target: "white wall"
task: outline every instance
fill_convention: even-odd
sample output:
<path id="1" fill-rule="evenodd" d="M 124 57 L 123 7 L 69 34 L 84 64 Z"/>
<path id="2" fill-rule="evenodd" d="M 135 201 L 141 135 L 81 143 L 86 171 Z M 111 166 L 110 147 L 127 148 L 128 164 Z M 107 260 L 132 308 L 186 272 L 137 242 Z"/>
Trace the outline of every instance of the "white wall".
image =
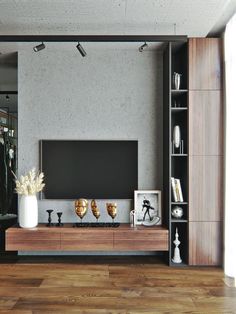
<path id="1" fill-rule="evenodd" d="M 38 53 L 28 50 L 19 52 L 18 67 L 18 85 L 19 95 L 18 99 L 19 149 L 19 174 L 26 172 L 34 166 L 39 167 L 39 139 L 139 139 L 139 189 L 162 189 L 162 130 L 163 126 L 162 117 L 162 54 L 154 51 L 146 51 L 140 54 L 137 49 L 131 49 L 126 50 L 104 49 L 89 51 L 88 56 L 83 59 L 76 50 L 44 50 Z M 64 222 L 76 221 L 73 201 L 60 201 L 44 200 L 39 202 L 39 221 L 44 222 L 48 219 L 45 210 L 50 208 L 64 212 L 63 218 Z M 133 207 L 132 202 L 124 200 L 118 202 L 118 212 L 117 221 L 128 222 L 129 210 Z M 101 221 L 110 220 L 105 211 L 105 200 L 98 200 L 98 204 L 102 213 Z M 90 221 L 95 219 L 89 213 L 84 220 Z"/>

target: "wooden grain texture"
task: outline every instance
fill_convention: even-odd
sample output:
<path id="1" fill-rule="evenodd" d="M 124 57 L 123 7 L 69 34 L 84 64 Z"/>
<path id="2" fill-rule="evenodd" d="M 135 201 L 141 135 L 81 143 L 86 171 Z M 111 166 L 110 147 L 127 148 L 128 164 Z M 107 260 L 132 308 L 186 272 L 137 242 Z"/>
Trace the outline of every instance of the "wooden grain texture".
<path id="1" fill-rule="evenodd" d="M 6 234 L 6 250 L 10 251 L 23 250 L 21 251 L 27 250 L 31 250 L 32 248 L 37 251 L 42 250 L 60 250 L 60 233 L 58 230 L 53 232 L 48 232 L 48 230 L 40 230 L 37 228 L 30 229 L 14 228 L 15 227 L 7 229 Z"/>
<path id="2" fill-rule="evenodd" d="M 223 216 L 223 156 L 190 156 L 189 159 L 189 221 L 221 221 Z"/>
<path id="3" fill-rule="evenodd" d="M 9 228 L 6 233 L 6 244 L 7 250 L 35 251 L 40 250 L 54 250 L 71 251 L 75 250 L 82 251 L 97 251 L 128 250 L 157 251 L 168 250 L 168 230 L 166 227 L 158 226 L 150 227 L 138 226 L 135 228 L 131 228 L 129 224 L 122 224 L 117 228 L 74 228 L 72 224 L 64 224 L 64 226 L 60 228 L 54 227 L 49 228 L 42 224 L 39 224 L 38 227 L 31 229 L 24 229 L 16 227 Z"/>
<path id="4" fill-rule="evenodd" d="M 189 155 L 223 155 L 223 107 L 222 100 L 221 91 L 190 91 L 189 94 Z"/>
<path id="5" fill-rule="evenodd" d="M 189 222 L 189 265 L 221 265 L 222 263 L 223 250 L 222 243 L 222 235 L 223 231 L 221 222 Z"/>
<path id="6" fill-rule="evenodd" d="M 79 233 L 76 229 L 76 233 L 72 228 L 71 232 L 64 232 L 66 233 L 61 232 L 61 250 L 65 251 L 66 250 L 79 250 L 88 251 L 93 250 L 91 251 L 98 250 L 113 250 L 113 232 L 110 228 L 109 230 L 89 228 L 89 229 L 80 230 Z"/>
<path id="7" fill-rule="evenodd" d="M 163 251 L 168 251 L 168 230 L 161 230 L 149 229 L 147 228 L 142 230 L 132 230 L 132 232 L 128 231 L 118 231 L 114 233 L 114 250 L 138 250 L 157 251 L 157 249 Z"/>
<path id="8" fill-rule="evenodd" d="M 220 90 L 222 87 L 222 54 L 223 50 L 222 45 L 222 39 L 216 38 L 190 38 L 189 41 L 189 90 Z"/>
<path id="9" fill-rule="evenodd" d="M 0 313 L 27 314 L 47 314 L 81 313 L 108 314 L 167 313 L 236 313 L 236 288 L 231 288 L 226 285 L 222 268 L 212 267 L 190 268 L 192 267 L 171 268 L 163 264 L 157 256 L 149 257 L 134 256 L 130 257 L 101 257 L 95 256 L 93 257 L 69 257 L 65 258 L 59 257 L 55 261 L 55 257 L 47 258 L 38 257 L 30 258 L 20 258 L 16 263 L 6 264 L 1 264 L 0 281 Z M 27 282 L 33 285 L 25 284 Z"/>

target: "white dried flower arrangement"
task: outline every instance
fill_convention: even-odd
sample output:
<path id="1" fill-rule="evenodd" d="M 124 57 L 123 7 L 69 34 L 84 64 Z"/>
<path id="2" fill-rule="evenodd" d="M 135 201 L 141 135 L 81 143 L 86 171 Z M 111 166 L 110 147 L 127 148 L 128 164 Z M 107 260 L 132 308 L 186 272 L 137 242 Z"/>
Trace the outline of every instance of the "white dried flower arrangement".
<path id="1" fill-rule="evenodd" d="M 15 176 L 16 180 L 16 187 L 15 189 L 18 194 L 29 195 L 34 195 L 38 192 L 42 191 L 45 185 L 43 182 L 44 175 L 43 172 L 39 173 L 40 172 L 36 173 L 36 171 L 34 167 L 33 169 L 29 171 L 29 173 L 24 176 L 21 176 L 20 179 L 16 179 L 18 178 Z"/>

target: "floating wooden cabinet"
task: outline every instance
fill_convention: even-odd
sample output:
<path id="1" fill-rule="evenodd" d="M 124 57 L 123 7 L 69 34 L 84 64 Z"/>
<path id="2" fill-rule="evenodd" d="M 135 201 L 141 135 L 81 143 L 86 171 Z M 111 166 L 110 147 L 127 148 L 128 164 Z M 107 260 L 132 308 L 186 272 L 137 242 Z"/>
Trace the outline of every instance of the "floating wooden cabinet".
<path id="1" fill-rule="evenodd" d="M 110 251 L 114 250 L 119 251 L 140 251 L 168 251 L 168 237 L 169 233 L 167 228 L 161 227 L 147 227 L 139 226 L 135 229 L 130 227 L 129 224 L 121 224 L 121 226 L 117 228 L 75 228 L 70 224 L 65 224 L 62 228 L 52 227 L 48 228 L 41 224 L 37 228 L 29 229 L 24 229 L 16 227 L 9 228 L 6 233 L 6 240 L 7 250 L 26 251 L 53 250 L 56 251 Z"/>
<path id="2" fill-rule="evenodd" d="M 221 98 L 221 91 L 190 91 L 189 94 L 189 155 L 223 155 L 223 108 Z"/>
<path id="3" fill-rule="evenodd" d="M 13 228 L 9 228 L 6 232 L 6 251 L 19 251 L 32 250 L 32 247 L 35 251 L 56 250 L 60 250 L 60 234 L 59 230 L 50 229 L 50 233 L 48 230 L 41 230 L 38 228 L 31 229 Z"/>
<path id="4" fill-rule="evenodd" d="M 130 250 L 157 251 L 157 247 L 161 251 L 168 251 L 168 232 L 166 229 L 158 228 L 160 229 L 149 227 L 142 229 L 131 229 L 130 231 L 121 229 L 114 232 L 114 250 Z"/>
<path id="5" fill-rule="evenodd" d="M 189 41 L 189 90 L 217 90 L 221 89 L 222 81 L 222 43 L 221 39 L 215 38 L 190 38 Z"/>
<path id="6" fill-rule="evenodd" d="M 222 222 L 190 222 L 189 227 L 191 231 L 191 236 L 189 244 L 189 265 L 218 265 L 222 264 Z"/>
<path id="7" fill-rule="evenodd" d="M 105 230 L 100 228 L 90 229 L 85 228 L 83 229 L 73 228 L 65 231 L 61 233 L 61 250 L 66 251 L 64 250 L 77 251 L 86 251 L 113 250 L 113 230 Z"/>
<path id="8" fill-rule="evenodd" d="M 189 156 L 189 178 L 190 176 L 189 185 L 189 221 L 221 221 L 223 213 L 223 188 L 222 184 L 223 176 L 223 156 Z"/>

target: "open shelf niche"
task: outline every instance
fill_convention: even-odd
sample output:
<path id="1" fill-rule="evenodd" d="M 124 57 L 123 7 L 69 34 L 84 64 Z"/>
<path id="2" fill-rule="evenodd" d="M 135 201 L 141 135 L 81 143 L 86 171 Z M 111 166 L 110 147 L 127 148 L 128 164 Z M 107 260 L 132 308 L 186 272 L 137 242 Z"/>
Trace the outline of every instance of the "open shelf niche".
<path id="1" fill-rule="evenodd" d="M 179 43 L 171 42 L 164 53 L 164 66 L 169 70 L 164 76 L 164 153 L 164 184 L 165 188 L 164 199 L 164 207 L 168 208 L 169 236 L 169 265 L 174 266 L 182 266 L 188 264 L 188 217 L 189 219 L 188 209 L 188 135 L 188 70 L 187 58 L 188 50 L 187 43 Z M 175 239 L 176 228 L 177 228 L 180 242 L 179 248 L 182 261 L 181 263 L 174 263 L 173 260 L 175 245 L 173 242 Z M 175 147 L 173 140 L 174 127 L 178 126 L 180 131 L 180 147 Z M 180 207 L 184 214 L 180 217 L 173 217 L 172 210 L 177 207 Z M 180 84 L 177 89 L 174 83 L 174 73 L 180 74 Z M 182 198 L 179 200 L 179 187 L 176 180 L 172 179 L 178 179 L 182 190 Z M 178 196 L 177 200 L 174 198 L 173 189 L 176 189 Z"/>

